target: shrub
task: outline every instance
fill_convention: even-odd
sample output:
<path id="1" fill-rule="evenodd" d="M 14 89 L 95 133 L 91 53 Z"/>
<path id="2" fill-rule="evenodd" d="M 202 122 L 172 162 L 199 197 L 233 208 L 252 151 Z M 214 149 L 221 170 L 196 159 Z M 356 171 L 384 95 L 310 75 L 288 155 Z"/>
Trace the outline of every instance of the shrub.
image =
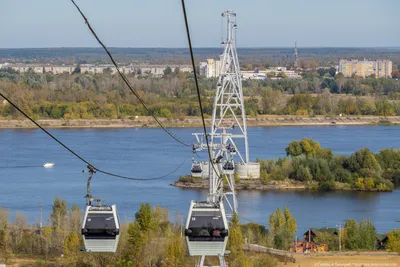
<path id="1" fill-rule="evenodd" d="M 324 181 L 320 182 L 319 187 L 320 190 L 327 191 L 335 190 L 336 189 L 335 185 L 334 180 L 327 180 L 329 181 Z"/>
<path id="2" fill-rule="evenodd" d="M 186 175 L 188 176 L 180 176 L 178 180 L 180 181 L 178 182 L 187 183 L 194 183 L 202 179 L 199 177 L 194 177 L 190 176 Z"/>

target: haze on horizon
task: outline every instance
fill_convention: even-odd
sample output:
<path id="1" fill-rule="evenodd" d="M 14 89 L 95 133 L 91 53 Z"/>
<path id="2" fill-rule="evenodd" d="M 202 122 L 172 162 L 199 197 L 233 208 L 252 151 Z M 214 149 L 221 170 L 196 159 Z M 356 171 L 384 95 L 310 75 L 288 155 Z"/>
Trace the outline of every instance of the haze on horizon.
<path id="1" fill-rule="evenodd" d="M 221 12 L 226 9 L 233 9 L 237 12 L 238 32 L 238 47 L 293 47 L 296 40 L 299 47 L 400 47 L 400 34 L 396 29 L 397 13 L 400 8 L 400 1 L 396 0 L 373 1 L 369 0 L 349 0 L 325 1 L 315 0 L 299 1 L 293 0 L 279 1 L 207 0 L 199 1 L 187 0 L 186 4 L 194 47 L 219 47 L 221 39 Z M 136 1 L 120 0 L 116 3 L 104 0 L 76 0 L 98 34 L 108 47 L 188 47 L 180 1 L 155 0 L 151 1 Z M 29 0 L 1 0 L 0 5 L 0 22 L 3 26 L 0 32 L 0 48 L 82 47 L 99 47 L 92 36 L 75 8 L 69 0 L 56 1 L 52 0 L 33 1 Z"/>

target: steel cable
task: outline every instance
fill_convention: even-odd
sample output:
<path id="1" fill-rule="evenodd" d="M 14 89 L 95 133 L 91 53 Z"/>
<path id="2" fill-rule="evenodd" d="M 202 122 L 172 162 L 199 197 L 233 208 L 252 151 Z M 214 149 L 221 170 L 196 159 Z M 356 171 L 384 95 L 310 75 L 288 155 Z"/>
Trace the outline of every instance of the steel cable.
<path id="1" fill-rule="evenodd" d="M 92 167 L 97 171 L 106 175 L 111 176 L 118 178 L 132 180 L 140 181 L 149 180 L 157 180 L 162 179 L 170 175 L 175 172 L 181 167 L 183 166 L 183 165 L 190 156 L 186 157 L 182 163 L 175 169 L 171 172 L 165 175 L 153 178 L 138 178 L 125 176 L 102 170 L 96 167 L 67 146 L 52 134 L 44 128 L 29 116 L 7 97 L 2 93 L 0 91 L 0 96 L 4 98 L 5 100 L 22 114 L 28 119 L 35 125 L 44 132 L 55 141 L 71 153 L 76 157 L 82 161 L 87 165 Z"/>
<path id="2" fill-rule="evenodd" d="M 99 38 L 95 31 L 94 30 L 91 26 L 87 18 L 81 10 L 74 0 L 70 0 L 74 5 L 84 20 L 90 31 L 94 37 L 101 46 L 105 51 L 106 52 L 117 71 L 119 75 L 130 90 L 136 97 L 144 108 L 145 108 L 148 113 L 157 123 L 163 130 L 175 140 L 183 145 L 188 146 L 192 146 L 192 144 L 186 143 L 180 139 L 175 135 L 159 120 L 145 103 L 138 93 L 133 87 L 124 73 L 121 72 L 118 65 L 114 59 L 112 55 L 104 44 Z"/>
<path id="3" fill-rule="evenodd" d="M 204 114 L 202 104 L 200 89 L 199 87 L 197 74 L 195 64 L 193 49 L 191 39 L 188 21 L 186 9 L 185 2 L 184 0 L 181 0 L 182 9 L 185 23 L 187 37 L 190 54 L 192 66 L 193 67 L 194 77 L 197 94 L 200 109 L 203 127 L 203 130 L 206 142 L 208 153 L 209 161 L 213 168 L 214 172 L 218 175 L 219 179 L 223 179 L 222 178 L 216 168 L 213 160 L 209 143 L 207 131 L 206 127 Z"/>

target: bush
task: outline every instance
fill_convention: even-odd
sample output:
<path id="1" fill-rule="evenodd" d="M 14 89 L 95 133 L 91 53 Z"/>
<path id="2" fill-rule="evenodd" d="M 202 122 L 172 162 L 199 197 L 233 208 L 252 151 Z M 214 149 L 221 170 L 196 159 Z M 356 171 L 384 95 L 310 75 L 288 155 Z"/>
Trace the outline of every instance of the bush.
<path id="1" fill-rule="evenodd" d="M 335 184 L 333 180 L 330 180 L 326 181 L 320 182 L 319 187 L 320 190 L 325 191 L 329 191 L 334 190 L 336 189 Z"/>
<path id="2" fill-rule="evenodd" d="M 269 176 L 266 170 L 265 169 L 261 169 L 260 173 L 260 177 L 261 181 L 265 184 L 268 184 L 269 180 Z"/>
<path id="3" fill-rule="evenodd" d="M 353 182 L 353 178 L 350 172 L 349 171 L 342 168 L 340 169 L 339 169 L 334 172 L 335 174 L 335 180 L 339 182 L 352 184 Z"/>
<path id="4" fill-rule="evenodd" d="M 285 172 L 282 168 L 281 166 L 277 165 L 271 172 L 269 175 L 270 178 L 274 180 L 283 180 L 287 178 L 289 178 L 288 177 Z"/>
<path id="5" fill-rule="evenodd" d="M 201 178 L 199 177 L 193 177 L 188 175 L 186 176 L 180 176 L 178 180 L 179 182 L 186 183 L 195 183 L 201 180 Z"/>

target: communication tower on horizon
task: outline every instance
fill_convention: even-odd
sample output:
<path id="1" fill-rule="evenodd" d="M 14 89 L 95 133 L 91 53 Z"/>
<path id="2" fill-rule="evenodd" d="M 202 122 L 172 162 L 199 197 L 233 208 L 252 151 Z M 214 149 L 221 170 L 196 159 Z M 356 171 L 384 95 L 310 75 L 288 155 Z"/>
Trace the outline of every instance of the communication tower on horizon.
<path id="1" fill-rule="evenodd" d="M 294 55 L 294 60 L 295 58 L 294 63 L 294 67 L 296 70 L 299 66 L 298 61 L 298 56 L 297 45 L 297 41 L 295 42 Z"/>

